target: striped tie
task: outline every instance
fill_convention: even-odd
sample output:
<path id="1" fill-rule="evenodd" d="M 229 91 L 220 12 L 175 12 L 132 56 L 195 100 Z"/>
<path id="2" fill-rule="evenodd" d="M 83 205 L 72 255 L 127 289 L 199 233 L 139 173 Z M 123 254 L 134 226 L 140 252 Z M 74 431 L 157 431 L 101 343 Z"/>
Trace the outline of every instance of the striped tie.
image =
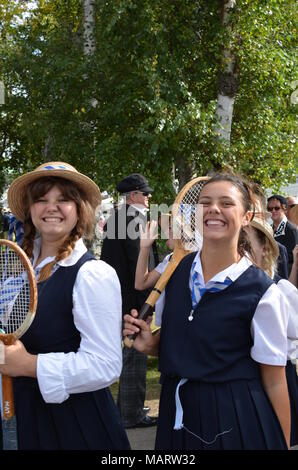
<path id="1" fill-rule="evenodd" d="M 232 280 L 227 276 L 223 282 L 215 281 L 209 281 L 204 287 L 199 281 L 198 274 L 195 270 L 195 266 L 196 262 L 194 262 L 191 269 L 191 287 L 192 305 L 192 309 L 188 318 L 190 322 L 193 320 L 193 316 L 194 312 L 198 305 L 203 295 L 207 292 L 216 293 L 221 291 L 225 289 L 232 284 Z"/>

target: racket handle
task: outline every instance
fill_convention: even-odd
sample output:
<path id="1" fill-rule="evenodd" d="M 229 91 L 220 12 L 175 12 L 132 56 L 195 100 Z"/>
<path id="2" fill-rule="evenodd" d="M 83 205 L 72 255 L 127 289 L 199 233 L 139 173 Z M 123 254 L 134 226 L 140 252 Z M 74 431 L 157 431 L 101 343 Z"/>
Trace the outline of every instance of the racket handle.
<path id="1" fill-rule="evenodd" d="M 2 392 L 3 414 L 3 420 L 7 420 L 11 418 L 15 415 L 14 404 L 14 402 L 13 381 L 11 377 L 4 375 L 2 375 Z"/>
<path id="2" fill-rule="evenodd" d="M 18 448 L 17 431 L 17 427 L 16 416 L 13 416 L 13 417 L 9 419 L 3 420 L 2 424 L 3 428 L 3 450 L 17 450 Z"/>
<path id="3" fill-rule="evenodd" d="M 2 383 L 2 394 L 3 416 L 2 424 L 3 430 L 3 450 L 17 450 L 18 446 L 17 437 L 17 430 L 15 413 L 14 406 L 13 382 L 12 378 L 5 375 L 2 375 L 1 379 Z"/>
<path id="4" fill-rule="evenodd" d="M 137 318 L 145 321 L 153 312 L 153 307 L 150 305 L 146 303 L 145 302 L 141 309 Z M 126 347 L 131 348 L 135 339 L 137 339 L 136 338 L 138 334 L 137 332 L 132 335 L 126 336 L 124 339 L 124 343 Z"/>

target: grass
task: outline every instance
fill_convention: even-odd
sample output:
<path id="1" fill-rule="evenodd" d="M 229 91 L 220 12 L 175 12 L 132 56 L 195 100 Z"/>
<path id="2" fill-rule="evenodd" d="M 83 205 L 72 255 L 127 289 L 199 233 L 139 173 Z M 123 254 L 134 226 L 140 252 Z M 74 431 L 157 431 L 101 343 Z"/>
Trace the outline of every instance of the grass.
<path id="1" fill-rule="evenodd" d="M 152 416 L 157 416 L 158 414 L 159 401 L 161 386 L 159 382 L 160 378 L 160 373 L 158 370 L 158 357 L 148 356 L 148 362 L 146 382 L 146 392 L 145 405 L 150 407 L 151 411 L 148 413 L 154 415 Z M 118 387 L 119 381 L 116 381 L 110 388 L 112 394 L 115 401 L 117 400 Z M 155 324 L 155 314 L 153 320 L 151 324 L 151 329 L 154 335 L 157 332 L 158 328 Z"/>
<path id="2" fill-rule="evenodd" d="M 159 383 L 160 374 L 158 370 L 158 358 L 156 357 L 148 356 L 147 380 L 146 385 L 146 401 L 159 400 L 160 392 L 161 387 Z M 116 401 L 118 389 L 118 380 L 110 388 L 113 396 Z"/>
<path id="3" fill-rule="evenodd" d="M 146 383 L 146 401 L 159 400 L 161 387 L 159 383 L 160 376 L 160 372 L 158 370 L 158 357 L 148 356 L 147 378 Z M 114 399 L 116 402 L 118 390 L 118 386 L 119 380 L 110 387 Z M 153 316 L 153 320 L 150 326 L 153 334 L 157 333 L 159 328 L 155 324 L 155 313 Z"/>
<path id="4" fill-rule="evenodd" d="M 161 386 L 160 385 L 159 381 L 160 377 L 160 373 L 158 370 L 158 358 L 149 356 L 148 359 L 147 380 L 146 385 L 146 400 L 154 400 L 159 399 Z"/>

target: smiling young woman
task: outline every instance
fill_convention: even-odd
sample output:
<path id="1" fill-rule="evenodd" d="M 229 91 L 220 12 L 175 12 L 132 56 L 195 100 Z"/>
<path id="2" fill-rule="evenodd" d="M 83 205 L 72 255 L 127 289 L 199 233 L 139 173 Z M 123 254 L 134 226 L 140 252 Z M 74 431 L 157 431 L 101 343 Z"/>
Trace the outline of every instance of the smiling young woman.
<path id="1" fill-rule="evenodd" d="M 36 232 L 39 233 L 43 242 L 40 250 L 39 257 L 35 262 L 36 266 L 49 256 L 54 256 L 55 258 L 51 263 L 47 263 L 41 270 L 39 276 L 39 281 L 44 280 L 48 278 L 55 263 L 59 260 L 66 258 L 74 247 L 75 242 L 84 234 L 87 237 L 91 236 L 94 217 L 94 213 L 92 208 L 88 201 L 82 199 L 79 189 L 70 181 L 56 177 L 44 177 L 33 182 L 29 185 L 25 196 L 24 209 L 26 214 L 25 221 L 25 229 L 23 245 L 26 252 L 31 257 L 33 253 L 33 248 Z"/>
<path id="2" fill-rule="evenodd" d="M 86 450 L 129 449 L 129 443 L 121 422 L 119 414 L 108 387 L 120 376 L 122 364 L 121 333 L 121 293 L 119 281 L 113 268 L 102 261 L 96 260 L 84 245 L 83 238 L 91 235 L 95 209 L 101 200 L 100 190 L 94 182 L 65 162 L 50 162 L 42 165 L 35 170 L 16 179 L 9 188 L 8 203 L 15 216 L 24 223 L 24 238 L 22 247 L 31 260 L 38 283 L 38 303 L 36 315 L 32 324 L 21 340 L 5 348 L 6 363 L 0 366 L 0 373 L 14 377 L 14 385 L 19 449 L 44 450 Z"/>
<path id="3" fill-rule="evenodd" d="M 66 193 L 65 189 L 59 189 L 59 181 L 57 181 L 57 185 L 53 186 L 50 190 L 46 191 L 43 196 L 42 196 L 35 201 L 30 208 L 30 213 L 33 224 L 42 236 L 45 241 L 45 239 L 54 240 L 61 243 L 68 234 L 72 231 L 76 224 L 78 219 L 77 209 L 75 201 L 65 194 Z"/>
<path id="4" fill-rule="evenodd" d="M 287 356 L 287 308 L 285 300 L 274 283 L 263 271 L 252 264 L 250 246 L 244 229 L 253 217 L 254 200 L 249 186 L 242 178 L 229 174 L 216 174 L 208 180 L 201 191 L 198 202 L 203 205 L 203 244 L 201 252 L 189 254 L 180 262 L 166 288 L 166 298 L 163 312 L 160 337 L 152 337 L 148 323 L 137 319 L 137 311 L 125 316 L 124 336 L 140 332 L 134 342 L 135 348 L 148 354 L 158 354 L 162 381 L 159 418 L 155 449 L 229 450 L 260 449 L 285 449 L 289 446 L 290 430 L 290 412 L 285 371 Z"/>
<path id="5" fill-rule="evenodd" d="M 243 227 L 247 225 L 252 217 L 252 213 L 250 209 L 250 205 L 243 206 L 243 202 L 239 197 L 239 189 L 228 181 L 223 181 L 219 180 L 212 183 L 206 184 L 200 194 L 199 203 L 203 205 L 203 226 L 204 248 L 201 254 L 201 260 L 203 269 L 205 265 L 204 278 L 206 283 L 215 274 L 230 266 L 232 260 L 236 264 L 241 259 L 241 247 L 238 247 L 239 243 L 239 238 L 243 240 L 243 233 L 240 238 Z M 218 257 L 218 252 L 221 246 L 223 250 L 220 257 Z"/>

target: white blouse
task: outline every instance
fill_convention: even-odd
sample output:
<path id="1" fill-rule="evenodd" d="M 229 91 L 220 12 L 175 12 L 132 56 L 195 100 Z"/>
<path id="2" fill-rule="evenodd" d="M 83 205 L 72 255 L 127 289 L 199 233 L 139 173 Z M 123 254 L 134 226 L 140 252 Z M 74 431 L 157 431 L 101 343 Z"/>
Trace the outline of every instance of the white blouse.
<path id="1" fill-rule="evenodd" d="M 73 313 L 74 323 L 81 336 L 80 346 L 77 352 L 63 353 L 54 353 L 38 354 L 37 367 L 37 378 L 40 390 L 44 400 L 48 403 L 60 403 L 66 400 L 70 394 L 93 391 L 107 387 L 117 380 L 120 375 L 122 367 L 122 350 L 121 346 L 122 330 L 122 307 L 120 283 L 114 269 L 103 261 L 92 260 L 85 263 L 80 269 L 77 275 L 73 290 Z M 71 254 L 65 259 L 57 263 L 55 269 L 59 269 L 59 266 L 73 266 L 87 250 L 81 238 L 76 244 Z M 33 265 L 39 254 L 40 240 L 36 239 L 33 254 Z M 40 263 L 39 268 L 53 260 L 53 257 L 49 257 Z"/>
<path id="2" fill-rule="evenodd" d="M 277 286 L 282 294 L 285 298 L 288 306 L 289 316 L 287 331 L 287 342 L 288 360 L 291 360 L 296 365 L 298 358 L 298 289 L 291 283 L 285 279 L 281 279 L 277 284 Z"/>
<path id="3" fill-rule="evenodd" d="M 166 268 L 172 255 L 172 253 L 171 253 L 167 255 L 166 255 L 164 259 L 154 268 L 159 274 L 162 274 Z"/>
<path id="4" fill-rule="evenodd" d="M 156 326 L 161 326 L 162 320 L 162 314 L 165 302 L 165 288 L 161 293 L 155 304 L 155 317 L 154 322 Z M 169 253 L 163 260 L 163 261 L 158 264 L 154 269 L 161 275 L 165 270 L 169 262 L 172 253 Z"/>
<path id="5" fill-rule="evenodd" d="M 257 362 L 270 365 L 286 365 L 287 359 L 287 328 L 289 313 L 289 305 L 284 296 L 276 284 L 272 284 L 263 295 L 259 302 L 252 320 L 250 330 L 253 341 L 253 345 L 250 352 L 252 358 Z M 243 272 L 251 266 L 251 261 L 244 256 L 239 262 L 232 265 L 215 275 L 209 282 L 223 282 L 227 276 L 234 282 Z M 196 260 L 195 270 L 197 271 L 200 283 L 204 286 L 206 285 L 204 281 L 202 267 L 199 253 L 195 256 L 194 263 Z M 165 297 L 163 296 L 158 307 L 158 317 L 155 321 L 155 325 L 161 325 L 162 321 L 162 313 L 164 306 L 164 301 Z M 190 275 L 190 283 L 192 282 Z"/>

